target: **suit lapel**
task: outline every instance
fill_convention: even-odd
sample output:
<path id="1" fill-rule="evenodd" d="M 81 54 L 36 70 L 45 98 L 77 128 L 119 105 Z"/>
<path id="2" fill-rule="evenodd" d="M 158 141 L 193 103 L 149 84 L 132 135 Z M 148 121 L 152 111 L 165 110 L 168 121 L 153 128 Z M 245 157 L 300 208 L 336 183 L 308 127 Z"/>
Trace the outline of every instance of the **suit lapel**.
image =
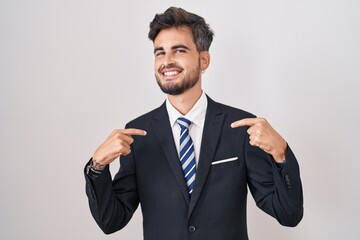
<path id="1" fill-rule="evenodd" d="M 192 212 L 200 196 L 203 189 L 209 172 L 211 167 L 211 163 L 213 159 L 221 133 L 222 128 L 225 115 L 221 111 L 217 106 L 215 102 L 208 97 L 208 104 L 204 126 L 201 146 L 199 159 L 198 160 L 198 165 L 197 169 L 194 189 L 191 197 L 188 215 L 188 218 L 190 218 Z"/>
<path id="2" fill-rule="evenodd" d="M 165 103 L 159 108 L 158 114 L 155 117 L 151 119 L 151 124 L 157 137 L 160 144 L 167 160 L 173 173 L 187 203 L 189 203 L 189 198 L 188 189 L 184 180 L 184 176 L 183 172 L 178 155 L 175 144 L 173 140 L 173 136 Z"/>

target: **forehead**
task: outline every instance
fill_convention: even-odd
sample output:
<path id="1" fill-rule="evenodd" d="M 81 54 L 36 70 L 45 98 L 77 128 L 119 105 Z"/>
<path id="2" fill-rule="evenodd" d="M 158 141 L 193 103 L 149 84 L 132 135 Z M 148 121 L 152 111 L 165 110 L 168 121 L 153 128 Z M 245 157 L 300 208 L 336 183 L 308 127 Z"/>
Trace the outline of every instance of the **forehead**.
<path id="1" fill-rule="evenodd" d="M 185 45 L 190 48 L 196 48 L 190 28 L 185 26 L 180 26 L 182 27 L 177 27 L 162 29 L 158 34 L 154 41 L 154 46 L 155 48 L 162 47 L 164 48 L 169 47 L 176 45 L 182 44 Z"/>

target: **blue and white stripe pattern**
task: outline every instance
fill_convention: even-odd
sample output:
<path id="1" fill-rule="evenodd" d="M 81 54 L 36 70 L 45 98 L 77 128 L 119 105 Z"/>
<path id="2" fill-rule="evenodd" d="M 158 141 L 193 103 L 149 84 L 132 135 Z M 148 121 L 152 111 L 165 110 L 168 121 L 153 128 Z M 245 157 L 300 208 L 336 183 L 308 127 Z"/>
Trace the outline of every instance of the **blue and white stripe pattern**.
<path id="1" fill-rule="evenodd" d="M 191 123 L 189 120 L 183 117 L 181 117 L 177 119 L 177 121 L 180 126 L 181 130 L 180 135 L 180 160 L 184 173 L 185 180 L 188 187 L 189 193 L 190 196 L 193 190 L 196 172 L 196 169 L 195 154 L 193 142 L 190 136 L 189 131 L 189 127 Z"/>

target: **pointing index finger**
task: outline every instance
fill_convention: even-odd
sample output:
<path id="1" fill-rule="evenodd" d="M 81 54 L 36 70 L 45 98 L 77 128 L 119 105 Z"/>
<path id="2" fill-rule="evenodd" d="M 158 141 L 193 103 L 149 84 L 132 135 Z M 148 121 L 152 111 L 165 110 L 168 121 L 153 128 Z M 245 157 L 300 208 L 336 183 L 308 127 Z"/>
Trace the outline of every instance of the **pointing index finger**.
<path id="1" fill-rule="evenodd" d="M 232 123 L 231 126 L 232 128 L 236 128 L 244 126 L 250 126 L 250 127 L 254 125 L 258 122 L 258 119 L 256 118 L 245 118 L 240 120 L 239 120 Z"/>
<path id="2" fill-rule="evenodd" d="M 144 136 L 148 133 L 145 131 L 140 129 L 132 128 L 128 128 L 123 130 L 123 134 L 132 136 L 135 135 L 140 136 Z"/>

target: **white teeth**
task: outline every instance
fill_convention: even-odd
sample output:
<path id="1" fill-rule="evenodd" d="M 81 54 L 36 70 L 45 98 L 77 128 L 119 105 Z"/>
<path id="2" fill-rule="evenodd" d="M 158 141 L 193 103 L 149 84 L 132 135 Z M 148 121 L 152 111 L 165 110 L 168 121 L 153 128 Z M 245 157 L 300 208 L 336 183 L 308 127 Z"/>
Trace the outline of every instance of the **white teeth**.
<path id="1" fill-rule="evenodd" d="M 178 72 L 176 71 L 171 71 L 167 72 L 164 72 L 164 75 L 167 76 L 172 76 L 178 74 Z"/>

